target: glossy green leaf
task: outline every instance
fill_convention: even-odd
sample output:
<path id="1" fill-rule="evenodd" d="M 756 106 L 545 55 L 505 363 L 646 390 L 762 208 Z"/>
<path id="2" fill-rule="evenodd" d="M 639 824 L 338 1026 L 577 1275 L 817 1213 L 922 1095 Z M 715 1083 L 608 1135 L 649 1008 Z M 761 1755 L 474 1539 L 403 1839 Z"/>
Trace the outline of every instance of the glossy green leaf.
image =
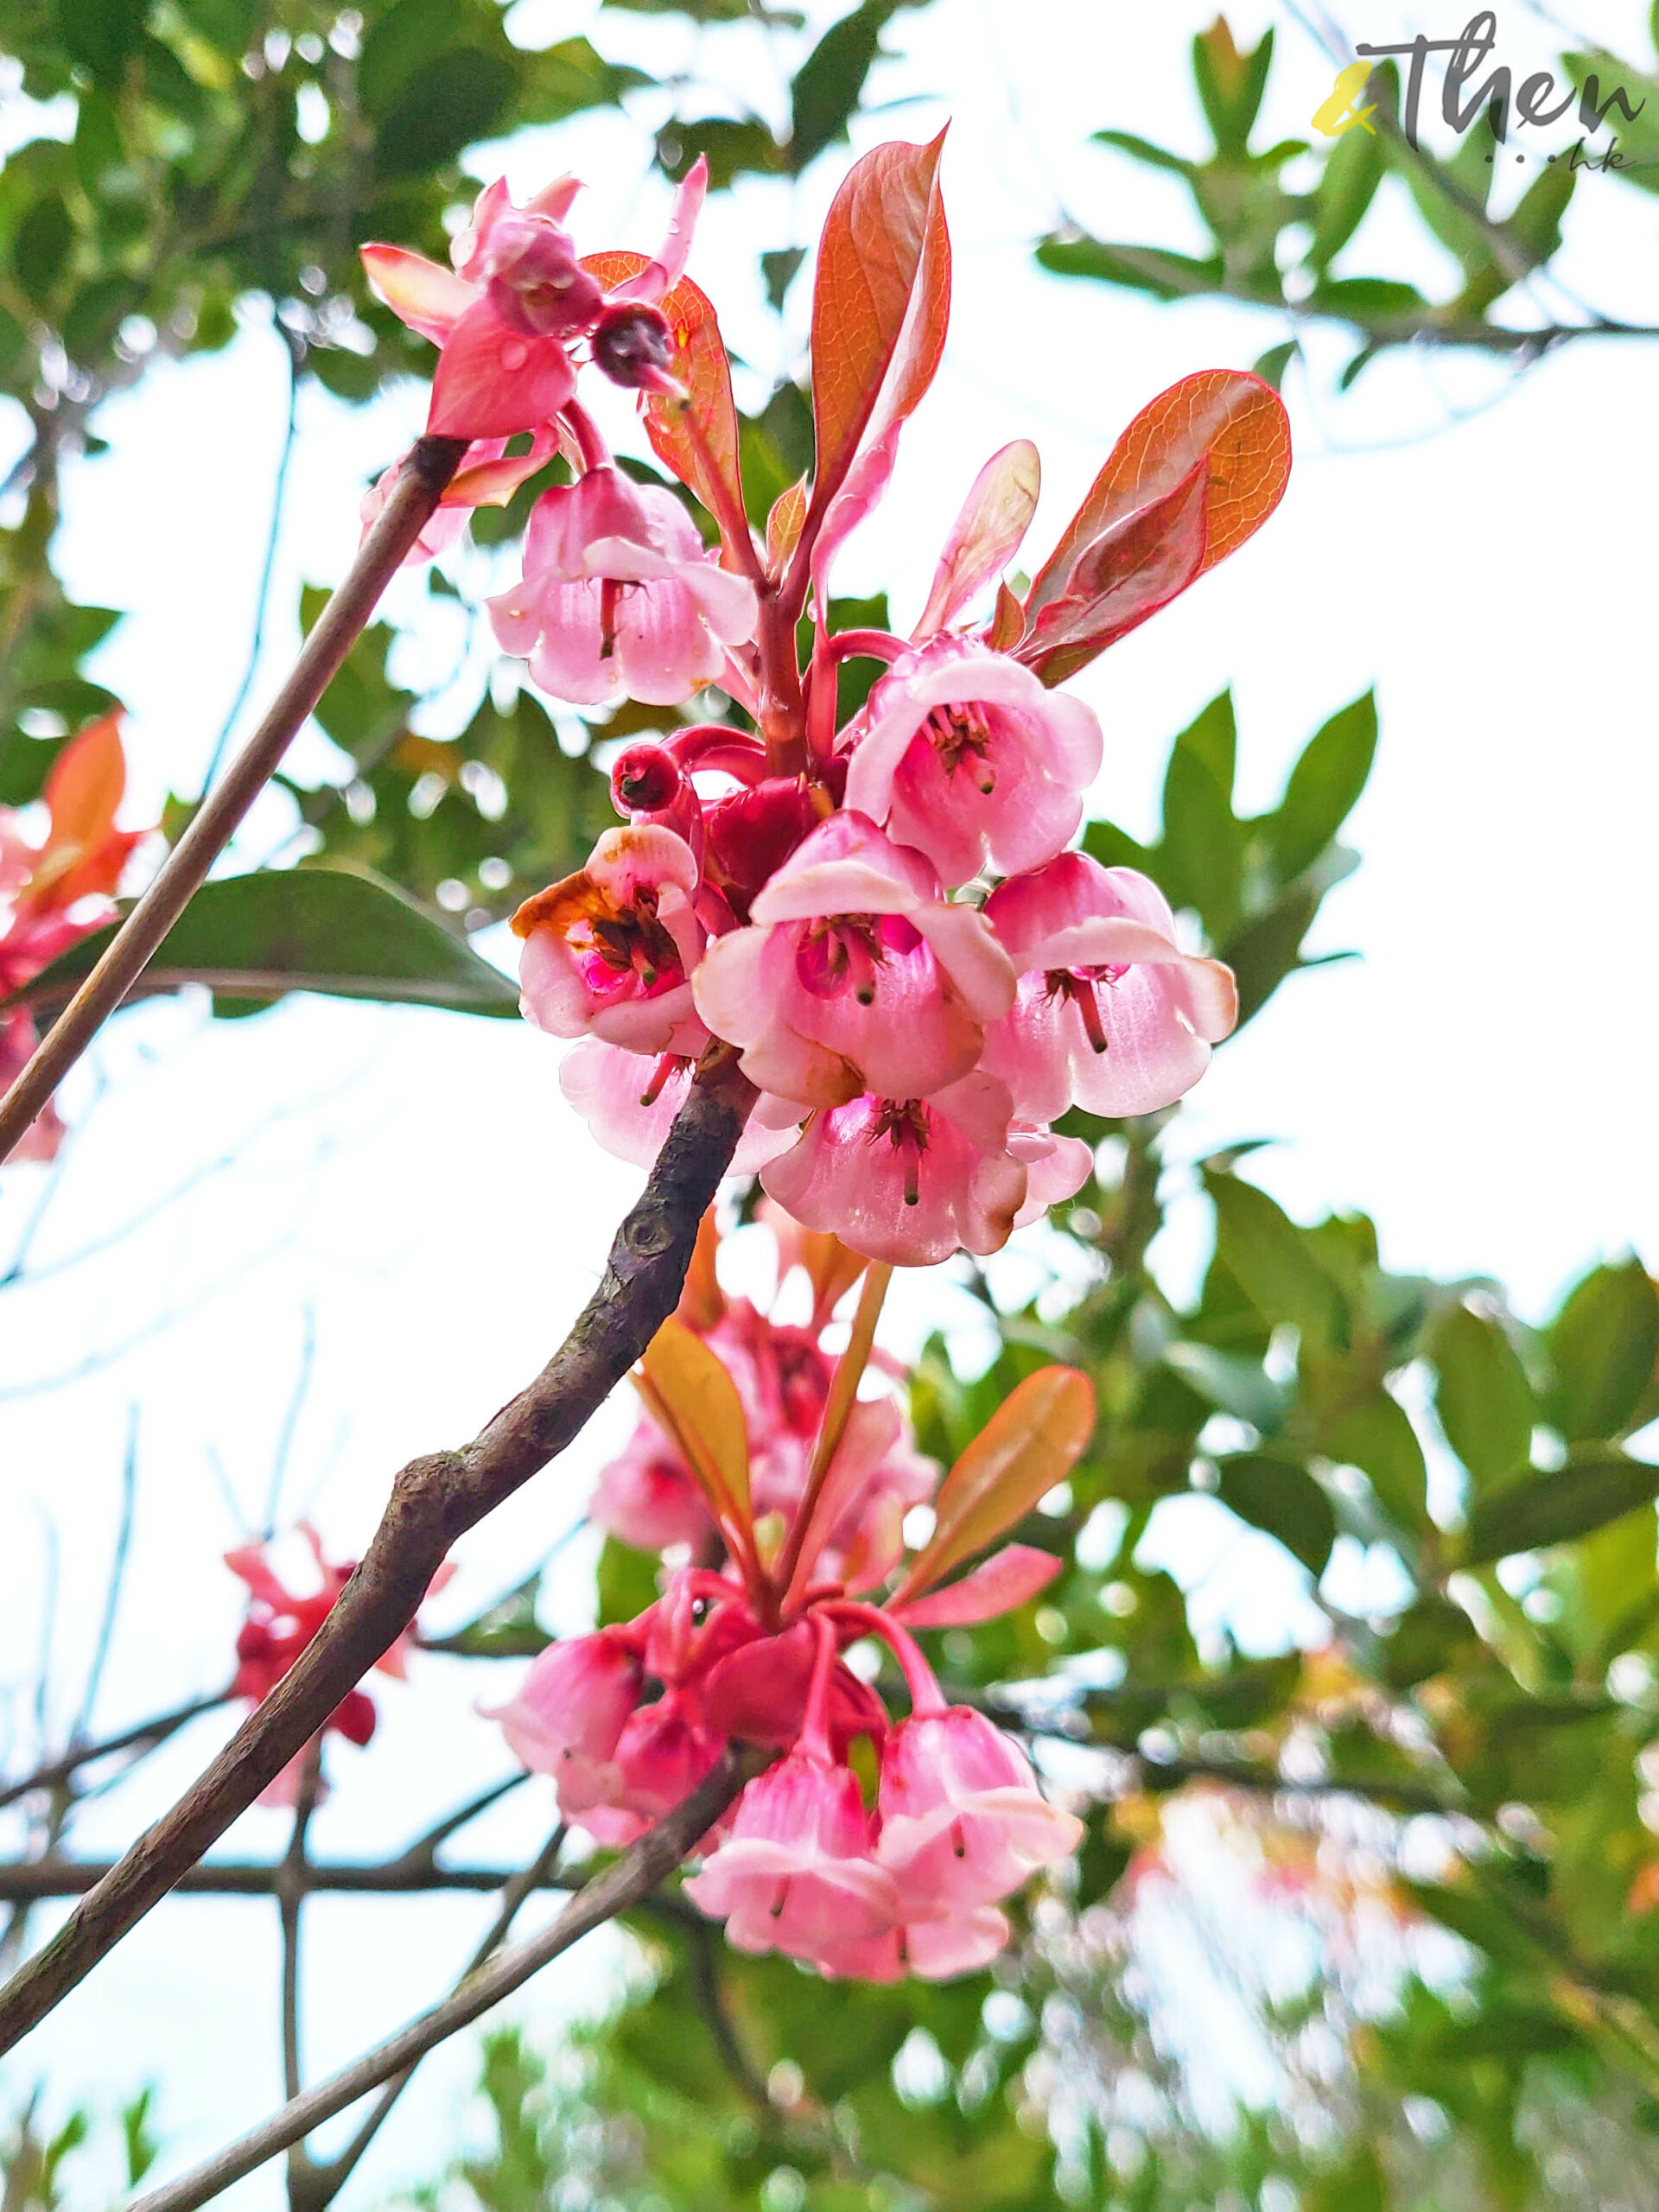
<path id="1" fill-rule="evenodd" d="M 1332 1459 L 1359 1468 L 1369 1478 L 1385 1511 L 1405 1529 L 1415 1531 L 1427 1526 L 1427 1471 L 1423 1452 L 1408 1416 L 1398 1402 L 1379 1386 L 1348 1406 L 1319 1434 L 1319 1449 Z"/>
<path id="2" fill-rule="evenodd" d="M 1262 824 L 1281 880 L 1288 880 L 1302 874 L 1330 844 L 1359 798 L 1370 772 L 1377 741 L 1377 723 L 1374 695 L 1369 691 L 1330 718 L 1312 738 L 1294 767 L 1279 808 Z"/>
<path id="3" fill-rule="evenodd" d="M 1573 1458 L 1560 1470 L 1530 1472 L 1481 1498 L 1471 1516 L 1465 1555 L 1465 1564 L 1475 1565 L 1578 1538 L 1650 1503 L 1659 1493 L 1659 1465 L 1612 1452 L 1589 1452 Z"/>
<path id="4" fill-rule="evenodd" d="M 297 990 L 344 997 L 392 1001 L 505 1018 L 517 1014 L 517 985 L 393 887 L 365 871 L 335 864 L 307 864 L 289 871 L 266 871 L 211 881 L 200 890 L 163 941 L 145 974 L 144 989 L 167 990 L 195 982 L 210 988 L 217 1012 L 251 1010 Z M 32 1005 L 48 1007 L 63 1002 L 113 936 L 113 925 L 83 939 L 30 982 L 22 995 Z"/>
<path id="5" fill-rule="evenodd" d="M 1290 1323 L 1316 1343 L 1337 1341 L 1346 1325 L 1344 1302 L 1338 1287 L 1317 1258 L 1307 1238 L 1266 1192 L 1230 1175 L 1210 1170 L 1204 1179 L 1217 1215 L 1217 1253 L 1255 1307 L 1268 1321 Z"/>
<path id="6" fill-rule="evenodd" d="M 1435 1407 L 1448 1442 L 1479 1488 L 1486 1486 L 1527 1465 L 1537 1411 L 1528 1377 L 1504 1331 L 1497 1321 L 1459 1304 L 1443 1314 L 1434 1326 L 1428 1348 L 1436 1370 Z"/>
<path id="7" fill-rule="evenodd" d="M 1328 1562 L 1338 1529 L 1333 1505 L 1315 1477 L 1303 1465 L 1263 1455 L 1248 1454 L 1219 1462 L 1219 1495 L 1222 1502 L 1245 1521 L 1274 1536 L 1318 1579 Z"/>
<path id="8" fill-rule="evenodd" d="M 856 110 L 870 69 L 880 50 L 880 34 L 894 12 L 897 0 L 864 0 L 864 3 L 829 28 L 796 74 L 791 91 L 791 128 L 788 150 L 788 167 L 796 175 L 845 132 L 849 121 Z"/>
<path id="9" fill-rule="evenodd" d="M 1571 1442 L 1612 1436 L 1628 1423 L 1652 1379 L 1659 1356 L 1659 1291 L 1639 1262 L 1633 1259 L 1621 1266 L 1597 1268 L 1574 1287 L 1545 1335 L 1555 1379 L 1544 1401 L 1544 1418 Z"/>
<path id="10" fill-rule="evenodd" d="M 543 1580 L 539 1570 L 456 1630 L 440 1637 L 423 1636 L 422 1648 L 467 1657 L 504 1658 L 535 1656 L 553 1640 L 536 1618 Z"/>
<path id="11" fill-rule="evenodd" d="M 1353 234 L 1370 207 L 1387 169 L 1385 143 L 1379 133 L 1356 128 L 1341 135 L 1332 148 L 1315 189 L 1313 233 L 1307 256 L 1310 265 L 1321 274 Z M 1366 99 L 1372 97 L 1372 87 L 1367 86 Z"/>

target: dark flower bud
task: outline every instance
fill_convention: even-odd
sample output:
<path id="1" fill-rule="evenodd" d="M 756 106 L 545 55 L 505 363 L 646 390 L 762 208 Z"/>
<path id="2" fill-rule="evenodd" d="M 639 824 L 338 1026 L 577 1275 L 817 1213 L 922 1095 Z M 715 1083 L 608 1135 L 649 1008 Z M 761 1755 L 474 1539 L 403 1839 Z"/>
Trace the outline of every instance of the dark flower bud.
<path id="1" fill-rule="evenodd" d="M 611 779 L 612 798 L 618 812 L 626 817 L 660 813 L 671 807 L 683 789 L 683 777 L 677 761 L 664 747 L 647 741 L 629 744 L 613 764 Z"/>
<path id="2" fill-rule="evenodd" d="M 674 354 L 669 324 L 658 308 L 642 302 L 626 302 L 612 306 L 601 315 L 592 334 L 591 347 L 594 363 L 613 380 L 627 388 L 663 391 L 678 389 L 668 371 Z"/>

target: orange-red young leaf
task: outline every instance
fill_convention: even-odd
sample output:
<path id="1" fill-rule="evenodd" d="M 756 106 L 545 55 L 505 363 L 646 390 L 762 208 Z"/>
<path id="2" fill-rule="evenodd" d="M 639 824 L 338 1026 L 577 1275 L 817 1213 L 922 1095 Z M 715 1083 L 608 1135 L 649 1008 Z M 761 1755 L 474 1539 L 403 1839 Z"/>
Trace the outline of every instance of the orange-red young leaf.
<path id="1" fill-rule="evenodd" d="M 931 638 L 961 610 L 983 585 L 999 574 L 1018 550 L 1034 513 L 1040 487 L 1040 459 L 1036 446 L 1023 438 L 1003 448 L 982 468 L 952 528 L 938 563 L 925 607 L 913 633 L 918 641 Z"/>
<path id="2" fill-rule="evenodd" d="M 986 1548 L 1016 1522 L 1067 1475 L 1089 1440 L 1095 1420 L 1095 1393 L 1087 1377 L 1073 1368 L 1057 1366 L 1042 1369 L 1018 1385 L 954 1465 L 938 1493 L 934 1535 L 912 1565 L 893 1602 L 902 1605 L 936 1583 L 961 1560 Z"/>
<path id="3" fill-rule="evenodd" d="M 1032 632 L 1019 647 L 1019 655 L 1049 684 L 1059 683 L 1185 589 L 1202 571 L 1206 544 L 1206 480 L 1202 460 L 1169 492 L 1113 524 L 1086 546 L 1075 564 L 1072 590 L 1041 608 Z"/>
<path id="4" fill-rule="evenodd" d="M 721 1528 L 747 1542 L 752 1533 L 747 1428 L 736 1385 L 715 1354 L 679 1319 L 671 1318 L 662 1325 L 643 1357 L 638 1383 L 649 1407 L 679 1446 Z"/>
<path id="5" fill-rule="evenodd" d="M 1087 639 L 1096 652 L 1243 543 L 1272 512 L 1285 490 L 1291 462 L 1288 418 L 1278 394 L 1262 380 L 1244 372 L 1205 371 L 1181 379 L 1144 408 L 1122 435 L 1027 597 L 1027 633 L 1020 655 L 1052 682 L 1058 677 L 1046 664 L 1042 634 L 1077 645 Z M 1192 517 L 1183 488 L 1197 472 L 1201 491 L 1203 543 L 1188 575 L 1160 595 L 1147 588 L 1127 594 L 1122 613 L 1135 607 L 1132 620 L 1090 622 L 1089 556 L 1103 540 L 1122 545 L 1135 517 L 1145 517 L 1141 550 L 1169 576 L 1179 573 L 1192 548 Z M 1160 513 L 1184 540 L 1175 552 L 1160 550 L 1157 524 Z M 1111 588 L 1122 590 L 1127 577 L 1121 558 L 1109 563 Z M 1072 654 L 1063 673 L 1081 664 Z"/>
<path id="6" fill-rule="evenodd" d="M 766 529 L 766 546 L 768 566 L 775 575 L 785 569 L 801 535 L 809 502 L 809 478 L 804 474 L 779 496 L 769 512 Z"/>
<path id="7" fill-rule="evenodd" d="M 693 1252 L 677 1311 L 677 1318 L 695 1332 L 705 1332 L 717 1323 L 726 1312 L 726 1300 L 717 1278 L 716 1262 L 720 1239 L 712 1207 L 709 1208 L 700 1220 Z"/>
<path id="8" fill-rule="evenodd" d="M 975 1625 L 998 1617 L 1039 1593 L 1060 1572 L 1065 1562 L 1057 1556 L 1028 1546 L 1013 1544 L 1004 1547 L 959 1580 L 913 1601 L 888 1609 L 910 1629 Z"/>
<path id="9" fill-rule="evenodd" d="M 895 141 L 875 148 L 855 163 L 833 200 L 820 242 L 815 281 L 811 340 L 816 460 L 811 518 L 820 519 L 872 427 L 876 435 L 909 415 L 931 384 L 943 352 L 950 295 L 950 249 L 938 182 L 943 133 L 925 147 Z"/>
<path id="10" fill-rule="evenodd" d="M 683 418 L 680 403 L 656 394 L 646 397 L 642 412 L 647 434 L 655 453 L 712 513 L 741 512 L 737 423 L 728 359 L 713 304 L 690 278 L 682 278 L 660 302 L 675 348 L 669 372 L 685 389 L 708 461 Z M 612 250 L 584 257 L 582 264 L 610 290 L 648 265 L 649 257 L 633 251 Z M 719 489 L 709 476 L 709 462 L 718 472 Z"/>

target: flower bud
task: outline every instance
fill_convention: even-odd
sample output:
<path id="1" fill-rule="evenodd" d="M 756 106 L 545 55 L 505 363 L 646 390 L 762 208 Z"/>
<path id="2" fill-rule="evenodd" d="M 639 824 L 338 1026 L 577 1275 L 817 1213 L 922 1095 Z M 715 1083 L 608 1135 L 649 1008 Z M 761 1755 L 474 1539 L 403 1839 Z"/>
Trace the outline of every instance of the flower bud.
<path id="1" fill-rule="evenodd" d="M 609 378 L 627 388 L 676 393 L 680 388 L 669 372 L 674 350 L 668 322 L 659 309 L 642 301 L 620 302 L 604 312 L 592 334 L 591 349 L 594 362 Z"/>
<path id="2" fill-rule="evenodd" d="M 613 765 L 611 779 L 612 799 L 618 812 L 626 817 L 659 814 L 671 809 L 684 786 L 684 779 L 676 759 L 663 747 L 646 740 L 627 746 Z"/>

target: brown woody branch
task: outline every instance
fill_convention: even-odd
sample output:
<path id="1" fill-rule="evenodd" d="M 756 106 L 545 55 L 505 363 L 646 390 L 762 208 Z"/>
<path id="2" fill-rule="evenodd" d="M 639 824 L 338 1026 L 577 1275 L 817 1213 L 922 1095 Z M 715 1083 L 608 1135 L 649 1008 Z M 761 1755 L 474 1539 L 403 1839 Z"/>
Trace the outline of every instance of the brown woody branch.
<path id="1" fill-rule="evenodd" d="M 368 1551 L 316 1637 L 269 1698 L 256 1708 L 192 1789 L 133 1846 L 57 1932 L 0 1992 L 0 2053 L 34 2027 L 181 1878 L 324 1724 L 336 1706 L 410 1623 L 434 1574 L 457 1539 L 523 1485 L 570 1441 L 639 1357 L 678 1300 L 700 1221 L 728 1166 L 754 1092 L 731 1063 L 716 1063 L 693 1084 L 640 1197 L 617 1233 L 601 1281 L 565 1341 L 544 1369 L 462 1449 L 427 1454 L 402 1469 Z"/>
<path id="2" fill-rule="evenodd" d="M 760 1762 L 733 1745 L 683 1802 L 575 1895 L 551 1926 L 462 1980 L 454 1994 L 376 2049 L 288 2104 L 268 2121 L 190 2174 L 134 2202 L 129 2212 L 191 2212 L 378 2087 L 404 2073 L 428 2051 L 480 2017 L 594 1928 L 642 1901 L 676 1866 L 725 1808 Z"/>
<path id="3" fill-rule="evenodd" d="M 418 440 L 402 464 L 396 484 L 340 588 L 333 594 L 268 712 L 221 781 L 213 788 L 104 954 L 0 1103 L 0 1162 L 14 1149 L 104 1022 L 124 1001 L 270 776 L 371 617 L 385 589 L 436 507 L 467 448 L 465 441 L 427 436 Z"/>

